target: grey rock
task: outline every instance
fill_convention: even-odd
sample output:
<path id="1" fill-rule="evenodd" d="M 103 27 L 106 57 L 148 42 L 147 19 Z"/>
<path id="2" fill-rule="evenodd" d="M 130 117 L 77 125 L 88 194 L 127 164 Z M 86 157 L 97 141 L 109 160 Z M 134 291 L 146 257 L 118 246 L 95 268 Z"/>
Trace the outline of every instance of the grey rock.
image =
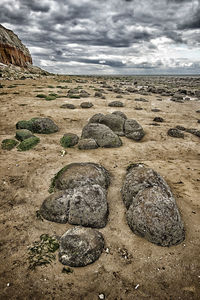
<path id="1" fill-rule="evenodd" d="M 186 129 L 186 132 L 190 133 L 196 136 L 200 137 L 200 131 L 194 128 L 189 128 L 191 129 Z"/>
<path id="2" fill-rule="evenodd" d="M 49 196 L 44 200 L 40 209 L 40 214 L 41 214 L 43 218 L 50 221 L 60 223 L 67 223 L 69 214 L 69 210 L 70 200 L 73 193 L 73 190 L 69 190 L 65 192 L 61 191 L 60 191 L 56 193 Z"/>
<path id="3" fill-rule="evenodd" d="M 93 107 L 93 103 L 89 102 L 83 102 L 80 104 L 81 108 L 89 108 Z"/>
<path id="4" fill-rule="evenodd" d="M 169 187 L 163 178 L 156 172 L 153 169 L 146 167 L 142 164 L 133 164 L 128 167 L 127 172 L 127 173 L 123 182 L 122 193 L 122 195 L 123 201 L 127 209 L 128 209 L 134 200 L 138 192 L 147 188 L 155 186 L 159 186 L 167 193 L 171 193 Z"/>
<path id="5" fill-rule="evenodd" d="M 105 227 L 107 222 L 108 212 L 108 208 L 106 194 L 106 190 L 99 185 L 93 185 L 89 183 L 82 186 L 77 186 L 79 187 L 74 188 L 70 201 L 69 218 L 68 223 L 75 225 L 80 225 L 88 227 L 101 228 Z"/>
<path id="6" fill-rule="evenodd" d="M 87 138 L 89 139 L 83 139 L 79 140 L 78 147 L 80 150 L 84 150 L 97 149 L 98 147 L 98 146 L 95 140 L 91 138 Z"/>
<path id="7" fill-rule="evenodd" d="M 156 117 L 152 120 L 155 122 L 163 122 L 165 120 L 161 117 Z"/>
<path id="8" fill-rule="evenodd" d="M 99 147 L 107 147 L 105 148 L 119 147 L 122 145 L 122 141 L 121 140 L 110 128 L 103 124 L 89 123 L 83 129 L 81 138 L 94 138 L 97 143 Z"/>
<path id="9" fill-rule="evenodd" d="M 74 109 L 77 107 L 73 104 L 67 103 L 60 106 L 60 108 Z"/>
<path id="10" fill-rule="evenodd" d="M 108 187 L 110 183 L 110 176 L 108 171 L 102 166 L 98 164 L 87 162 L 85 163 L 74 163 L 67 165 L 58 172 L 55 176 L 52 182 L 53 187 L 57 189 L 62 190 L 71 189 L 81 185 L 81 181 L 85 185 L 87 183 L 87 179 L 89 180 L 91 184 L 98 184 L 104 188 Z"/>
<path id="11" fill-rule="evenodd" d="M 97 123 L 103 124 L 110 128 L 115 134 L 122 136 L 124 136 L 124 131 L 123 133 L 124 127 L 124 120 L 121 116 L 112 114 L 106 114 L 108 115 L 104 115 L 99 118 Z M 94 123 L 96 122 L 91 122 Z"/>
<path id="12" fill-rule="evenodd" d="M 80 267 L 85 266 L 92 263 L 97 260 L 100 256 L 103 250 L 104 246 L 104 239 L 102 234 L 98 231 L 94 229 L 88 228 L 79 227 L 75 227 L 68 230 L 61 238 L 60 242 L 59 255 L 59 259 L 62 264 L 67 265 L 73 267 Z"/>
<path id="13" fill-rule="evenodd" d="M 111 113 L 118 116 L 119 116 L 125 120 L 127 119 L 127 116 L 125 115 L 126 114 L 120 111 L 115 111 Z"/>
<path id="14" fill-rule="evenodd" d="M 184 138 L 184 133 L 182 133 L 179 129 L 175 128 L 172 128 L 168 130 L 167 134 L 172 137 L 179 138 Z"/>
<path id="15" fill-rule="evenodd" d="M 124 104 L 120 101 L 113 101 L 109 103 L 108 106 L 113 107 L 124 107 Z"/>
<path id="16" fill-rule="evenodd" d="M 126 137 L 132 139 L 136 141 L 139 141 L 144 137 L 145 133 L 141 125 L 135 120 L 131 119 L 126 119 L 128 120 L 125 120 L 124 128 L 124 132 Z"/>
<path id="17" fill-rule="evenodd" d="M 103 117 L 105 116 L 101 113 L 99 113 L 94 115 L 89 119 L 89 123 L 100 123 L 100 122 L 102 118 Z"/>
<path id="18" fill-rule="evenodd" d="M 16 124 L 16 128 L 19 129 L 27 129 L 33 132 L 34 133 L 44 134 L 48 134 L 56 132 L 59 130 L 58 126 L 49 118 L 32 118 L 31 120 L 27 121 L 20 121 Z"/>
<path id="19" fill-rule="evenodd" d="M 138 193 L 128 211 L 126 215 L 128 224 L 133 232 L 138 235 L 146 239 L 151 242 L 161 246 L 170 246 L 178 244 L 182 242 L 185 238 L 185 233 L 183 224 L 174 198 L 171 193 L 166 193 L 161 187 L 157 186 L 153 186 L 140 191 Z"/>

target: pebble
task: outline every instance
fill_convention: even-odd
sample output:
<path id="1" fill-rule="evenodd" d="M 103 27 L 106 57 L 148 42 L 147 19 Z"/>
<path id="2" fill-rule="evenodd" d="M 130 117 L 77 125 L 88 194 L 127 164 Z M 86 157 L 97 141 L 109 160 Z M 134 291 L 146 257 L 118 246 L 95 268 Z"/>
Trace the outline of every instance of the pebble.
<path id="1" fill-rule="evenodd" d="M 99 299 L 103 300 L 104 298 L 105 300 L 105 295 L 103 294 L 99 294 Z"/>

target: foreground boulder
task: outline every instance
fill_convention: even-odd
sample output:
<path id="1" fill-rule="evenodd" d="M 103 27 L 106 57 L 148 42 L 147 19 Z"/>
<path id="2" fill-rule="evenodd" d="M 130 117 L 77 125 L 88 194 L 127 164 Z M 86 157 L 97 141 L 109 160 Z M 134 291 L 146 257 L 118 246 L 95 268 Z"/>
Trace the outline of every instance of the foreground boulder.
<path id="1" fill-rule="evenodd" d="M 161 246 L 169 246 L 181 243 L 185 237 L 185 233 L 183 224 L 175 200 L 169 187 L 163 178 L 157 173 L 141 164 L 134 164 L 128 170 L 124 182 L 122 190 L 122 196 L 127 209 L 127 213 L 126 215 L 128 224 L 133 232 L 138 235 L 145 238 L 151 242 Z"/>
<path id="2" fill-rule="evenodd" d="M 145 133 L 141 125 L 135 120 L 131 119 L 126 119 L 124 125 L 124 132 L 126 137 L 132 139 L 136 141 L 139 141 L 144 137 Z"/>
<path id="3" fill-rule="evenodd" d="M 75 163 L 66 166 L 57 173 L 52 182 L 51 191 L 55 189 L 60 189 L 61 191 L 55 193 L 45 199 L 42 204 L 40 210 L 40 215 L 44 218 L 52 222 L 65 223 L 69 222 L 70 224 L 86 226 L 87 227 L 102 228 L 106 226 L 108 218 L 107 189 L 110 182 L 110 179 L 108 171 L 100 165 L 92 163 Z"/>
<path id="4" fill-rule="evenodd" d="M 52 120 L 48 118 L 32 118 L 31 120 L 25 121 L 24 120 L 20 121 L 16 124 L 16 128 L 19 129 L 27 129 L 34 133 L 44 134 L 48 134 L 56 132 L 60 129 L 58 127 Z"/>
<path id="5" fill-rule="evenodd" d="M 108 127 L 103 124 L 89 123 L 83 129 L 81 138 L 92 138 L 95 140 L 99 147 L 111 148 L 116 147 L 120 147 L 122 144 L 122 142 L 120 138 Z"/>
<path id="6" fill-rule="evenodd" d="M 98 259 L 103 251 L 104 245 L 104 240 L 103 236 L 99 231 L 89 228 L 77 227 L 68 230 L 61 238 L 60 242 L 59 255 L 59 259 L 62 264 L 67 265 L 73 267 L 82 267 L 92 263 Z"/>

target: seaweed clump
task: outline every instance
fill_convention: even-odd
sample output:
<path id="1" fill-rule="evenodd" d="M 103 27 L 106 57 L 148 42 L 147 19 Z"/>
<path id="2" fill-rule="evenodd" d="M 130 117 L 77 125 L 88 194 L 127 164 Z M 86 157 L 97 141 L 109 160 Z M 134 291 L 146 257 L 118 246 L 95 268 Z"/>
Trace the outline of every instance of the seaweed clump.
<path id="1" fill-rule="evenodd" d="M 35 241 L 32 246 L 28 248 L 28 252 L 29 256 L 28 257 L 29 265 L 29 269 L 33 270 L 38 266 L 46 265 L 51 263 L 56 257 L 54 253 L 59 248 L 59 244 L 56 238 L 52 237 L 47 234 L 42 234 L 40 237 L 40 241 Z"/>

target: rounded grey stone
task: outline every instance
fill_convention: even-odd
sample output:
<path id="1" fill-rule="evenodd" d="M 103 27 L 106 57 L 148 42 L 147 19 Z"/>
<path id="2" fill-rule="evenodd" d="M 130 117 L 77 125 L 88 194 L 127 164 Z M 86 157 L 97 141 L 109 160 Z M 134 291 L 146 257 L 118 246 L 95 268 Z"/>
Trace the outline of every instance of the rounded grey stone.
<path id="1" fill-rule="evenodd" d="M 125 115 L 126 114 L 120 111 L 115 111 L 111 113 L 118 116 L 119 116 L 125 120 L 127 119 L 127 116 Z"/>
<path id="2" fill-rule="evenodd" d="M 124 104 L 120 101 L 113 101 L 109 103 L 108 106 L 113 107 L 124 107 Z"/>
<path id="3" fill-rule="evenodd" d="M 132 139 L 136 141 L 139 141 L 144 137 L 145 133 L 141 125 L 135 120 L 131 119 L 126 119 L 124 125 L 124 132 L 126 137 Z"/>
<path id="4" fill-rule="evenodd" d="M 73 267 L 82 267 L 92 263 L 97 260 L 100 256 L 103 250 L 104 246 L 104 239 L 102 234 L 98 231 L 94 229 L 88 228 L 79 227 L 75 227 L 68 230 L 61 238 L 60 242 L 59 255 L 59 259 L 62 264 L 67 265 Z"/>
<path id="5" fill-rule="evenodd" d="M 178 244 L 182 242 L 185 238 L 185 233 L 183 224 L 174 198 L 171 193 L 169 194 L 159 186 L 153 186 L 139 191 L 133 202 L 128 210 L 126 215 L 128 224 L 133 232 L 138 235 L 146 239 L 151 242 L 161 246 L 170 246 Z"/>
<path id="6" fill-rule="evenodd" d="M 86 150 L 97 149 L 98 147 L 98 146 L 95 140 L 91 138 L 87 138 L 89 139 L 81 139 L 78 144 L 78 148 L 81 150 Z"/>
<path id="7" fill-rule="evenodd" d="M 103 124 L 89 123 L 83 129 L 81 138 L 93 138 L 97 143 L 99 147 L 111 148 L 115 147 L 119 147 L 122 145 L 122 141 L 121 140 L 110 128 Z"/>

